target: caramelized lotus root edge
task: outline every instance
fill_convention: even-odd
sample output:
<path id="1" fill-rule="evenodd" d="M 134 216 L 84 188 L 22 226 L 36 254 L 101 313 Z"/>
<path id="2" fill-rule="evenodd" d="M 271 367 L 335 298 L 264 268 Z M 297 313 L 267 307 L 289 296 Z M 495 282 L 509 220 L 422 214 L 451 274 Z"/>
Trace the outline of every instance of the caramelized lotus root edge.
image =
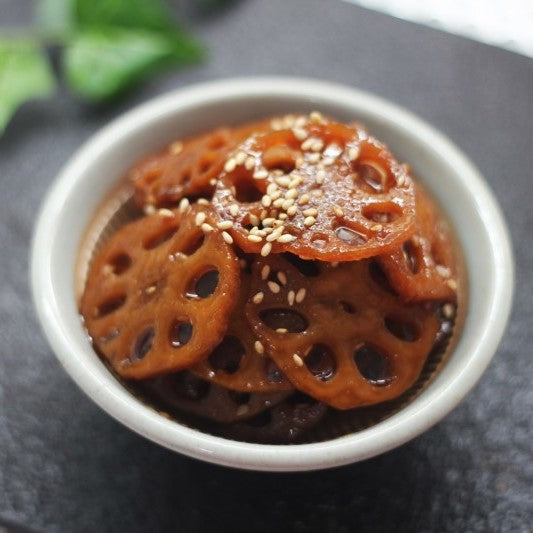
<path id="1" fill-rule="evenodd" d="M 231 129 L 227 128 L 220 128 L 209 133 L 198 136 L 184 142 L 176 141 L 160 152 L 149 156 L 133 167 L 127 176 L 134 187 L 136 203 L 142 208 L 149 206 L 162 207 L 173 207 L 183 198 L 212 197 L 215 183 L 231 150 L 240 142 L 253 133 L 265 129 L 269 122 L 263 121 Z"/>
<path id="2" fill-rule="evenodd" d="M 191 368 L 192 372 L 206 380 L 236 391 L 247 392 L 292 391 L 293 387 L 271 358 L 255 335 L 245 315 L 245 306 L 248 301 L 261 299 L 262 294 L 251 294 L 250 289 L 251 281 L 251 272 L 246 268 L 241 271 L 241 280 L 240 297 L 228 324 L 228 329 L 223 340 L 212 352 L 207 358 Z"/>
<path id="3" fill-rule="evenodd" d="M 421 186 L 416 185 L 416 203 L 415 232 L 403 245 L 392 252 L 381 256 L 377 259 L 395 291 L 404 299 L 408 301 L 424 301 L 435 300 L 455 302 L 457 298 L 456 263 L 454 256 L 454 248 L 450 238 L 450 230 L 444 220 L 438 216 L 438 208 Z"/>
<path id="4" fill-rule="evenodd" d="M 397 163 L 385 146 L 361 129 L 355 129 L 335 122 L 322 120 L 304 122 L 300 128 L 273 131 L 253 136 L 240 145 L 227 161 L 214 193 L 213 202 L 219 221 L 229 221 L 232 225 L 230 232 L 237 244 L 246 252 L 265 255 L 287 251 L 304 258 L 319 259 L 325 261 L 356 260 L 391 251 L 407 239 L 413 232 L 415 209 L 414 185 L 405 166 Z"/>
<path id="5" fill-rule="evenodd" d="M 199 207 L 192 207 L 183 212 L 163 210 L 159 213 L 133 222 L 121 228 L 99 251 L 91 264 L 80 308 L 87 329 L 97 350 L 108 360 L 116 372 L 123 378 L 143 379 L 189 367 L 208 355 L 215 346 L 220 343 L 227 329 L 228 318 L 238 298 L 239 284 L 239 264 L 232 247 L 225 243 L 219 231 L 210 231 L 214 222 L 210 210 Z"/>
<path id="6" fill-rule="evenodd" d="M 264 291 L 265 297 L 259 304 L 249 302 L 246 306 L 246 314 L 254 331 L 280 368 L 297 389 L 338 409 L 345 409 L 379 403 L 396 398 L 416 381 L 435 342 L 439 324 L 435 311 L 424 306 L 404 303 L 395 295 L 385 290 L 372 274 L 372 261 L 366 260 L 341 264 L 337 267 L 323 264 L 318 264 L 319 274 L 313 277 L 306 276 L 279 254 L 255 261 L 252 267 L 253 275 L 252 291 Z M 263 279 L 266 271 L 278 277 L 281 271 L 286 282 L 284 286 Z"/>

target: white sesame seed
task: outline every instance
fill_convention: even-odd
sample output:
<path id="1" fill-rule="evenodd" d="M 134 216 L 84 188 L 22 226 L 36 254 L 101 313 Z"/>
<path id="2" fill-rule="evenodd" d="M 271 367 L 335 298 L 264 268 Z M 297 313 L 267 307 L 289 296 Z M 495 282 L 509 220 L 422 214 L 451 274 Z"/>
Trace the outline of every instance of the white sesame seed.
<path id="1" fill-rule="evenodd" d="M 255 171 L 253 175 L 253 178 L 257 180 L 259 180 L 264 179 L 268 177 L 268 171 L 265 169 L 260 169 L 256 171 Z"/>
<path id="2" fill-rule="evenodd" d="M 268 232 L 264 230 L 259 230 L 255 233 L 258 235 L 262 237 L 264 237 L 270 232 Z"/>
<path id="3" fill-rule="evenodd" d="M 253 226 L 255 227 L 252 227 L 249 231 L 250 234 L 257 235 L 259 231 L 259 228 L 257 226 Z"/>
<path id="4" fill-rule="evenodd" d="M 315 189 L 312 193 L 314 197 L 322 197 L 323 195 L 323 191 L 320 189 Z"/>
<path id="5" fill-rule="evenodd" d="M 279 284 L 273 281 L 268 281 L 267 284 L 269 288 L 272 293 L 276 294 L 280 292 L 281 288 Z"/>
<path id="6" fill-rule="evenodd" d="M 297 140 L 301 141 L 305 140 L 308 136 L 308 132 L 304 129 L 300 127 L 296 127 L 292 129 L 292 131 L 294 135 Z"/>
<path id="7" fill-rule="evenodd" d="M 262 198 L 261 202 L 264 207 L 269 207 L 272 203 L 272 198 L 268 195 L 264 195 Z"/>
<path id="8" fill-rule="evenodd" d="M 281 285 L 285 286 L 287 283 L 287 277 L 285 273 L 286 272 L 280 271 L 277 273 L 277 277 Z"/>
<path id="9" fill-rule="evenodd" d="M 249 405 L 245 404 L 241 405 L 240 404 L 236 411 L 236 415 L 238 416 L 242 416 L 248 413 L 249 409 L 250 409 Z"/>
<path id="10" fill-rule="evenodd" d="M 185 211 L 190 205 L 190 203 L 188 199 L 186 198 L 182 198 L 179 204 L 179 209 L 180 213 L 186 212 Z"/>
<path id="11" fill-rule="evenodd" d="M 251 234 L 247 236 L 247 240 L 252 241 L 250 242 L 258 243 L 262 241 L 262 237 L 261 237 L 257 235 Z"/>
<path id="12" fill-rule="evenodd" d="M 260 219 L 263 220 L 266 218 L 267 218 L 268 212 L 266 209 L 262 209 L 260 213 Z"/>
<path id="13" fill-rule="evenodd" d="M 286 214 L 291 217 L 295 215 L 298 209 L 296 205 L 291 205 L 287 210 Z"/>
<path id="14" fill-rule="evenodd" d="M 323 183 L 326 177 L 326 172 L 322 169 L 321 169 L 316 172 L 315 179 L 316 183 L 320 185 L 321 184 Z"/>
<path id="15" fill-rule="evenodd" d="M 295 200 L 293 198 L 289 198 L 291 199 L 284 200 L 281 207 L 282 207 L 283 210 L 286 211 L 295 203 Z"/>
<path id="16" fill-rule="evenodd" d="M 273 201 L 273 206 L 278 208 L 282 207 L 283 204 L 285 200 L 283 199 L 285 198 L 277 198 L 277 199 Z"/>
<path id="17" fill-rule="evenodd" d="M 303 211 L 303 213 L 304 216 L 311 216 L 316 217 L 318 213 L 317 209 L 315 208 L 309 208 Z"/>
<path id="18" fill-rule="evenodd" d="M 383 228 L 382 224 L 375 224 L 369 228 L 373 231 L 381 231 Z"/>
<path id="19" fill-rule="evenodd" d="M 266 237 L 266 241 L 268 242 L 272 242 L 276 240 L 283 232 L 283 226 L 279 226 L 274 230 Z"/>
<path id="20" fill-rule="evenodd" d="M 295 199 L 298 195 L 297 189 L 294 188 L 290 188 L 285 194 L 285 198 L 288 199 Z"/>
<path id="21" fill-rule="evenodd" d="M 276 228 L 283 225 L 283 221 L 278 219 L 274 221 L 273 228 Z"/>
<path id="22" fill-rule="evenodd" d="M 247 170 L 250 170 L 254 168 L 255 164 L 255 158 L 252 156 L 248 156 L 245 161 L 244 165 Z"/>
<path id="23" fill-rule="evenodd" d="M 201 205 L 208 206 L 210 203 L 207 199 L 203 198 L 199 198 L 197 201 L 198 204 Z"/>
<path id="24" fill-rule="evenodd" d="M 335 160 L 331 157 L 326 157 L 321 160 L 323 161 L 321 161 L 324 166 L 329 166 L 333 164 Z"/>
<path id="25" fill-rule="evenodd" d="M 229 208 L 230 214 L 234 217 L 236 217 L 237 216 L 239 212 L 239 208 L 237 204 L 232 204 Z"/>
<path id="26" fill-rule="evenodd" d="M 451 289 L 455 291 L 457 288 L 457 282 L 453 279 L 448 279 L 446 283 Z"/>
<path id="27" fill-rule="evenodd" d="M 236 166 L 236 162 L 234 158 L 229 158 L 226 162 L 224 166 L 225 173 L 226 172 L 231 172 L 235 170 Z"/>
<path id="28" fill-rule="evenodd" d="M 278 236 L 277 242 L 282 243 L 289 243 L 294 241 L 295 239 L 296 241 L 296 237 L 290 234 L 284 234 L 279 237 Z"/>
<path id="29" fill-rule="evenodd" d="M 324 144 L 322 140 L 318 139 L 313 142 L 311 146 L 311 150 L 314 152 L 321 152 L 324 147 Z"/>
<path id="30" fill-rule="evenodd" d="M 339 217 L 343 217 L 344 215 L 344 213 L 341 207 L 338 206 L 334 206 L 333 211 L 335 215 L 335 216 Z"/>
<path id="31" fill-rule="evenodd" d="M 348 158 L 350 161 L 354 161 L 358 159 L 360 152 L 360 148 L 358 147 L 353 146 L 349 148 L 348 153 Z"/>
<path id="32" fill-rule="evenodd" d="M 270 173 L 274 178 L 283 176 L 284 174 L 283 170 L 279 169 L 275 169 Z"/>
<path id="33" fill-rule="evenodd" d="M 214 230 L 213 226 L 207 223 L 203 223 L 201 226 L 201 228 L 204 233 L 208 233 Z"/>
<path id="34" fill-rule="evenodd" d="M 158 210 L 158 214 L 163 217 L 169 218 L 173 218 L 174 216 L 174 212 L 169 209 L 165 208 L 162 208 Z"/>
<path id="35" fill-rule="evenodd" d="M 302 167 L 304 163 L 304 159 L 301 157 L 297 157 L 295 161 L 295 167 L 296 169 L 300 169 Z"/>
<path id="36" fill-rule="evenodd" d="M 255 351 L 259 354 L 264 354 L 265 350 L 264 351 L 264 347 L 262 344 L 259 340 L 256 340 L 254 344 Z"/>
<path id="37" fill-rule="evenodd" d="M 333 142 L 329 144 L 328 144 L 324 150 L 324 155 L 328 156 L 329 157 L 338 157 L 342 152 L 342 148 L 337 143 Z"/>
<path id="38" fill-rule="evenodd" d="M 301 303 L 305 298 L 306 294 L 306 290 L 305 288 L 301 288 L 296 292 L 295 299 L 296 303 Z"/>
<path id="39" fill-rule="evenodd" d="M 155 214 L 156 210 L 154 206 L 149 204 L 150 205 L 146 205 L 144 209 L 144 213 L 147 215 L 151 215 Z"/>
<path id="40" fill-rule="evenodd" d="M 264 298 L 264 293 L 260 291 L 254 295 L 252 299 L 253 303 L 258 304 L 262 302 Z"/>
<path id="41" fill-rule="evenodd" d="M 286 328 L 277 328 L 276 331 L 278 333 L 284 334 L 288 332 L 288 329 Z"/>
<path id="42" fill-rule="evenodd" d="M 283 123 L 281 119 L 273 119 L 270 124 L 272 129 L 275 130 L 279 130 L 283 129 Z"/>
<path id="43" fill-rule="evenodd" d="M 275 182 L 280 186 L 284 187 L 288 187 L 291 181 L 289 177 L 287 176 L 281 176 L 276 178 L 275 177 Z"/>
<path id="44" fill-rule="evenodd" d="M 317 122 L 319 123 L 323 121 L 323 117 L 321 113 L 317 111 L 314 111 L 310 113 L 309 118 L 312 122 Z"/>
<path id="45" fill-rule="evenodd" d="M 236 187 L 232 185 L 230 188 L 230 191 L 233 196 L 236 196 L 237 192 L 236 194 Z"/>
<path id="46" fill-rule="evenodd" d="M 455 313 L 454 307 L 452 304 L 448 303 L 443 306 L 442 310 L 444 317 L 449 319 L 453 318 L 453 317 Z"/>
<path id="47" fill-rule="evenodd" d="M 281 213 L 278 215 L 278 219 L 281 220 L 286 220 L 288 217 L 287 213 Z"/>
<path id="48" fill-rule="evenodd" d="M 301 357 L 297 354 L 293 354 L 293 360 L 295 364 L 299 367 L 303 367 L 304 365 L 304 363 Z"/>
<path id="49" fill-rule="evenodd" d="M 310 163 L 318 163 L 318 162 L 320 159 L 320 154 L 318 153 L 312 153 L 307 158 Z"/>
<path id="50" fill-rule="evenodd" d="M 304 224 L 306 227 L 310 227 L 315 224 L 316 220 L 315 217 L 311 216 L 309 216 L 304 219 Z"/>
<path id="51" fill-rule="evenodd" d="M 178 155 L 183 149 L 183 143 L 179 141 L 175 141 L 177 142 L 173 142 L 170 146 L 170 153 L 173 155 Z"/>
<path id="52" fill-rule="evenodd" d="M 411 240 L 414 246 L 419 246 L 420 244 L 420 237 L 417 235 L 413 235 L 413 238 L 412 236 Z"/>
<path id="53" fill-rule="evenodd" d="M 266 192 L 270 195 L 271 194 L 278 189 L 278 187 L 276 183 L 270 183 L 267 188 Z"/>
<path id="54" fill-rule="evenodd" d="M 145 293 L 147 294 L 151 294 L 155 292 L 156 291 L 156 287 L 157 286 L 154 285 L 150 286 L 145 289 Z"/>
<path id="55" fill-rule="evenodd" d="M 287 299 L 290 306 L 293 306 L 295 299 L 295 294 L 294 290 L 291 290 L 288 292 Z"/>
<path id="56" fill-rule="evenodd" d="M 306 151 L 310 150 L 313 144 L 316 140 L 315 138 L 311 137 L 308 138 L 302 142 L 300 147 L 302 151 Z"/>
<path id="57" fill-rule="evenodd" d="M 270 273 L 270 266 L 268 265 L 264 265 L 261 270 L 261 278 L 262 280 L 266 280 L 268 277 Z"/>
<path id="58" fill-rule="evenodd" d="M 272 244 L 269 242 L 268 242 L 263 245 L 263 246 L 260 253 L 261 255 L 261 256 L 265 257 L 269 255 L 272 249 Z"/>
<path id="59" fill-rule="evenodd" d="M 233 239 L 231 235 L 226 231 L 223 231 L 222 233 L 222 237 L 224 241 L 228 244 L 232 244 L 233 243 Z"/>
<path id="60" fill-rule="evenodd" d="M 226 230 L 232 228 L 233 226 L 233 221 L 227 220 L 225 220 L 217 223 L 217 227 L 222 230 Z"/>
<path id="61" fill-rule="evenodd" d="M 304 205 L 308 203 L 310 198 L 309 194 L 305 193 L 299 198 L 298 203 L 300 205 Z"/>
<path id="62" fill-rule="evenodd" d="M 234 156 L 236 163 L 236 165 L 243 165 L 247 157 L 247 155 L 244 151 L 240 151 Z"/>
<path id="63" fill-rule="evenodd" d="M 212 178 L 209 180 L 209 184 L 212 186 L 215 186 L 217 182 L 216 178 Z"/>
<path id="64" fill-rule="evenodd" d="M 276 219 L 272 217 L 268 217 L 268 218 L 263 219 L 262 223 L 264 227 L 267 227 L 272 226 L 275 220 Z"/>
<path id="65" fill-rule="evenodd" d="M 252 213 L 249 216 L 249 220 L 252 225 L 257 226 L 260 224 L 260 221 L 258 216 Z"/>
<path id="66" fill-rule="evenodd" d="M 302 183 L 303 179 L 302 177 L 298 175 L 291 180 L 288 186 L 292 189 L 297 187 Z"/>
<path id="67" fill-rule="evenodd" d="M 405 177 L 402 173 L 398 178 L 397 181 L 397 185 L 400 187 L 404 185 L 405 183 Z"/>
<path id="68" fill-rule="evenodd" d="M 270 195 L 273 201 L 276 200 L 281 197 L 281 191 L 277 190 L 273 192 Z"/>
<path id="69" fill-rule="evenodd" d="M 435 267 L 435 269 L 440 276 L 446 278 L 450 277 L 451 273 L 450 269 L 442 265 L 438 265 L 438 263 Z"/>
<path id="70" fill-rule="evenodd" d="M 201 211 L 195 216 L 195 222 L 196 226 L 200 226 L 204 223 L 206 219 L 206 215 L 205 212 Z"/>

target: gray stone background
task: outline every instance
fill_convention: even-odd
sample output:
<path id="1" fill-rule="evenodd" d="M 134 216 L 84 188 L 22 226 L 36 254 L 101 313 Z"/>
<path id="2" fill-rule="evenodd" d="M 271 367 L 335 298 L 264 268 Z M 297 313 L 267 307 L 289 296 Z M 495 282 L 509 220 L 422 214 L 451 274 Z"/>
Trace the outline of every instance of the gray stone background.
<path id="1" fill-rule="evenodd" d="M 436 531 L 440 532 L 531 531 L 533 522 L 532 321 L 532 172 L 533 62 L 525 57 L 381 15 L 334 0 L 243 0 L 224 12 L 194 23 L 198 32 L 211 48 L 210 59 L 200 67 L 158 76 L 113 106 L 99 108 L 83 105 L 63 90 L 50 102 L 29 104 L 20 110 L 0 141 L 0 436 L 0 522 L 8 530 L 57 531 Z M 407 107 L 441 129 L 469 154 L 492 186 L 506 214 L 514 241 L 517 269 L 517 290 L 511 323 L 494 361 L 476 388 L 456 410 L 437 426 L 403 447 L 363 463 L 318 473 L 296 474 L 269 474 L 235 471 L 197 462 L 167 451 L 128 431 L 101 411 L 78 390 L 58 364 L 43 338 L 33 310 L 28 287 L 28 247 L 37 209 L 56 172 L 79 145 L 110 119 L 155 95 L 194 82 L 232 75 L 286 74 L 318 77 L 362 88 Z M 0 0 L 0 25 L 28 23 L 33 2 L 26 0 Z"/>

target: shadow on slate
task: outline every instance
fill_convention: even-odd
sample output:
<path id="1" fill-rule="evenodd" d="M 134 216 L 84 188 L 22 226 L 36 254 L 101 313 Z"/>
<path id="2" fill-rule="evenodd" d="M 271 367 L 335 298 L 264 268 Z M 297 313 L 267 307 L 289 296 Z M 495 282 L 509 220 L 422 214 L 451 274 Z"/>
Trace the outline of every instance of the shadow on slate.
<path id="1" fill-rule="evenodd" d="M 532 522 L 533 436 L 531 381 L 532 307 L 533 282 L 531 170 L 533 166 L 530 118 L 533 114 L 533 62 L 525 57 L 358 8 L 336 0 L 245 0 L 196 25 L 199 33 L 211 48 L 210 61 L 189 70 L 165 74 L 143 84 L 115 106 L 97 111 L 82 106 L 62 90 L 51 102 L 29 104 L 19 111 L 0 141 L 0 270 L 3 280 L 0 303 L 0 524 L 11 531 L 16 526 L 36 531 L 335 531 L 435 531 L 442 532 L 529 531 Z M 41 333 L 34 314 L 28 286 L 27 258 L 31 231 L 39 204 L 57 171 L 79 145 L 112 118 L 151 97 L 194 82 L 225 76 L 277 74 L 312 76 L 360 87 L 408 107 L 445 132 L 472 157 L 492 186 L 506 214 L 515 244 L 518 288 L 511 325 L 492 365 L 472 394 L 439 425 L 403 447 L 363 463 L 324 472 L 297 474 L 269 474 L 235 471 L 197 462 L 164 450 L 131 433 L 103 413 L 82 394 L 60 368 Z M 4 0 L 0 9 L 1 24 L 26 24 L 33 4 L 28 0 Z"/>

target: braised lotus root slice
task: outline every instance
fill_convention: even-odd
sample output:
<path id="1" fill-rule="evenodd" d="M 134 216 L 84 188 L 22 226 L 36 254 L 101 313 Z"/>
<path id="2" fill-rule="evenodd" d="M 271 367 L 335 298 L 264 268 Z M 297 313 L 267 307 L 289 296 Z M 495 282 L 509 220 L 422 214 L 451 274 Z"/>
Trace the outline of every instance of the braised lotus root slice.
<path id="1" fill-rule="evenodd" d="M 451 240 L 450 229 L 445 221 L 438 216 L 439 210 L 431 198 L 420 185 L 416 185 L 416 206 L 415 229 L 414 234 L 398 248 L 392 252 L 381 256 L 377 259 L 393 287 L 401 297 L 408 301 L 423 301 L 434 300 L 454 302 L 457 297 L 456 264 L 454 258 L 454 249 Z"/>
<path id="2" fill-rule="evenodd" d="M 239 393 L 206 381 L 187 371 L 182 371 L 174 374 L 169 374 L 148 380 L 142 383 L 142 389 L 155 401 L 170 410 L 174 410 L 202 417 L 220 423 L 231 423 L 251 418 L 276 405 L 287 397 L 291 392 L 247 393 Z"/>
<path id="3" fill-rule="evenodd" d="M 250 137 L 235 150 L 228 159 L 215 190 L 213 201 L 219 220 L 232 222 L 231 236 L 245 252 L 266 254 L 288 251 L 301 257 L 326 261 L 357 260 L 393 250 L 408 238 L 413 230 L 415 205 L 414 186 L 405 166 L 399 164 L 385 146 L 362 130 L 324 119 L 311 116 L 295 119 L 293 128 L 276 130 Z"/>
<path id="4" fill-rule="evenodd" d="M 136 203 L 142 207 L 150 205 L 165 207 L 175 205 L 184 197 L 210 196 L 214 187 L 212 182 L 222 170 L 226 157 L 237 141 L 233 137 L 231 130 L 223 127 L 210 133 L 192 139 L 184 143 L 176 142 L 167 147 L 163 152 L 150 156 L 134 167 L 130 172 L 128 177 L 134 185 Z"/>
<path id="5" fill-rule="evenodd" d="M 225 243 L 220 232 L 208 230 L 214 222 L 210 211 L 197 206 L 184 212 L 164 210 L 157 214 L 133 222 L 122 228 L 105 244 L 92 263 L 80 307 L 88 331 L 96 348 L 108 360 L 119 375 L 125 378 L 142 379 L 188 367 L 205 357 L 222 339 L 226 331 L 228 318 L 238 297 L 239 283 L 239 264 L 231 246 Z"/>
<path id="6" fill-rule="evenodd" d="M 277 444 L 292 443 L 298 440 L 323 419 L 328 409 L 326 405 L 311 398 L 295 393 L 277 405 L 252 418 L 239 422 L 227 427 L 224 432 L 225 436 L 230 438 L 253 442 Z"/>
<path id="7" fill-rule="evenodd" d="M 211 353 L 208 357 L 190 369 L 195 374 L 206 380 L 235 391 L 250 392 L 291 391 L 293 387 L 265 350 L 263 346 L 254 334 L 244 313 L 245 303 L 254 297 L 250 292 L 251 279 L 250 274 L 244 270 L 241 274 L 241 283 L 239 300 L 229 321 L 227 331 L 222 341 Z"/>
<path id="8" fill-rule="evenodd" d="M 222 170 L 228 155 L 232 149 L 250 135 L 268 127 L 268 122 L 261 121 L 234 128 L 220 128 L 209 133 L 198 136 L 184 142 L 175 141 L 161 152 L 144 159 L 129 172 L 129 178 L 134 186 L 136 203 L 143 208 L 150 205 L 161 207 L 175 206 L 184 197 L 211 197 L 215 182 Z"/>
<path id="9" fill-rule="evenodd" d="M 251 269 L 255 272 L 253 290 L 264 292 L 265 298 L 259 304 L 247 303 L 246 314 L 255 332 L 280 368 L 297 389 L 338 409 L 345 409 L 379 403 L 397 397 L 415 382 L 435 341 L 439 323 L 436 313 L 424 306 L 406 304 L 383 286 L 372 270 L 373 262 L 369 260 L 341 263 L 336 267 L 322 263 L 318 263 L 319 273 L 313 277 L 306 275 L 279 254 L 255 262 Z M 285 285 L 272 281 L 274 276 L 279 279 L 280 273 Z"/>

